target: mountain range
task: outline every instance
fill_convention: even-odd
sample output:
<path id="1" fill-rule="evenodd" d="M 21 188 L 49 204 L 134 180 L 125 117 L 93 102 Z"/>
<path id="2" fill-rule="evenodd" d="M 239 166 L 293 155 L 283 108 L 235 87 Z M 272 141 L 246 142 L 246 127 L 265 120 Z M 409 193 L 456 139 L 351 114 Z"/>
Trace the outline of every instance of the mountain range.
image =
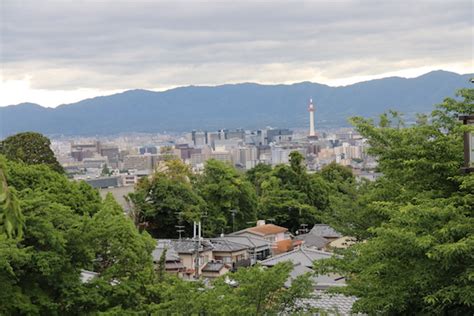
<path id="1" fill-rule="evenodd" d="M 413 118 L 416 113 L 426 113 L 431 111 L 434 105 L 441 102 L 445 97 L 453 97 L 458 89 L 473 86 L 469 81 L 473 74 L 459 74 L 440 70 L 431 72 L 415 78 L 391 77 L 362 82 L 345 86 L 335 87 L 309 82 L 304 82 L 287 85 L 265 85 L 252 83 L 228 84 L 217 86 L 187 86 L 160 92 L 144 90 L 129 90 L 122 93 L 88 99 L 75 103 L 61 105 L 55 108 L 46 108 L 37 104 L 29 103 L 0 107 L 0 138 L 23 131 L 36 131 L 50 136 L 65 135 L 107 135 L 131 132 L 177 132 L 197 130 L 215 130 L 223 128 L 261 128 L 266 126 L 283 127 L 307 127 L 309 124 L 307 108 L 309 98 L 313 98 L 316 108 L 316 127 L 326 127 L 348 126 L 347 118 L 356 115 L 373 117 L 389 109 L 400 111 L 408 118 Z"/>

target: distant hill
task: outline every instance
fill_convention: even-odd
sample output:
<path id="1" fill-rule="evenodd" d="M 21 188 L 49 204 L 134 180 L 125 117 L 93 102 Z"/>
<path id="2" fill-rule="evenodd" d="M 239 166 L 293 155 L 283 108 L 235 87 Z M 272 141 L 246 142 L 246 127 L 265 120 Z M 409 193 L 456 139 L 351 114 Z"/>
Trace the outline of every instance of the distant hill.
<path id="1" fill-rule="evenodd" d="M 214 87 L 200 86 L 183 87 L 160 92 L 141 90 L 131 90 L 113 95 L 88 99 L 72 104 L 61 105 L 56 108 L 44 108 L 37 104 L 25 103 L 0 108 L 0 138 L 22 131 L 36 131 L 49 135 L 105 135 L 126 132 L 138 132 L 189 131 L 194 129 L 247 128 L 259 128 L 267 126 L 292 127 L 308 127 L 307 112 L 308 99 L 312 97 L 316 105 L 316 126 L 329 127 L 347 125 L 347 118 L 354 115 L 373 117 L 389 109 L 401 111 L 409 118 L 420 112 L 430 112 L 435 104 L 440 103 L 446 96 L 454 96 L 456 89 L 472 86 L 469 81 L 473 74 L 462 75 L 444 71 L 434 71 L 413 79 L 394 77 L 368 81 L 341 87 L 332 87 L 316 83 L 305 82 L 288 85 L 263 85 L 251 83 L 229 84 Z"/>

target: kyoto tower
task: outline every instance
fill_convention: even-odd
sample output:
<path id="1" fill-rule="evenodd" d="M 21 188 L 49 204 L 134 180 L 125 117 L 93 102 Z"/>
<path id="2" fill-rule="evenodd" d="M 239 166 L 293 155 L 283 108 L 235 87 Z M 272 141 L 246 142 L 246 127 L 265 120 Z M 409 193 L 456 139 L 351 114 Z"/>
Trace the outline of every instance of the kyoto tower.
<path id="1" fill-rule="evenodd" d="M 310 102 L 308 108 L 308 110 L 310 118 L 310 126 L 309 135 L 310 137 L 315 136 L 314 121 L 314 113 L 315 109 L 311 97 Z"/>

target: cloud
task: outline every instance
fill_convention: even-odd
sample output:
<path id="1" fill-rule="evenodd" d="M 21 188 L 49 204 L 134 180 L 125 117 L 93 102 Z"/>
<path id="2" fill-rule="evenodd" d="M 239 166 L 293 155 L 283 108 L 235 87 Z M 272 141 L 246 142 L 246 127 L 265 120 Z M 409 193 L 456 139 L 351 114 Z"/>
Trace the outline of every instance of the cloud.
<path id="1" fill-rule="evenodd" d="M 218 84 L 230 82 L 254 81 L 269 83 L 322 80 L 329 83 L 345 78 L 371 76 L 414 68 L 456 65 L 467 72 L 472 71 L 472 1 L 229 1 L 32 1 L 3 0 L 1 11 L 1 56 L 3 81 L 28 78 L 31 89 L 70 91 L 81 89 L 115 90 L 134 88 L 160 89 L 165 87 L 194 84 Z"/>

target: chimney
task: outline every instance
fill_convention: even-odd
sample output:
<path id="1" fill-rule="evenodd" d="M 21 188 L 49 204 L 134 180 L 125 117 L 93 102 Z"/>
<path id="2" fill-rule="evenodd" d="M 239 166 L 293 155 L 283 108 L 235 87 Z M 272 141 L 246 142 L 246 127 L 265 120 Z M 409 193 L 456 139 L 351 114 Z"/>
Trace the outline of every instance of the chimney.
<path id="1" fill-rule="evenodd" d="M 265 225 L 265 220 L 258 220 L 256 224 L 257 228 L 259 226 Z"/>

